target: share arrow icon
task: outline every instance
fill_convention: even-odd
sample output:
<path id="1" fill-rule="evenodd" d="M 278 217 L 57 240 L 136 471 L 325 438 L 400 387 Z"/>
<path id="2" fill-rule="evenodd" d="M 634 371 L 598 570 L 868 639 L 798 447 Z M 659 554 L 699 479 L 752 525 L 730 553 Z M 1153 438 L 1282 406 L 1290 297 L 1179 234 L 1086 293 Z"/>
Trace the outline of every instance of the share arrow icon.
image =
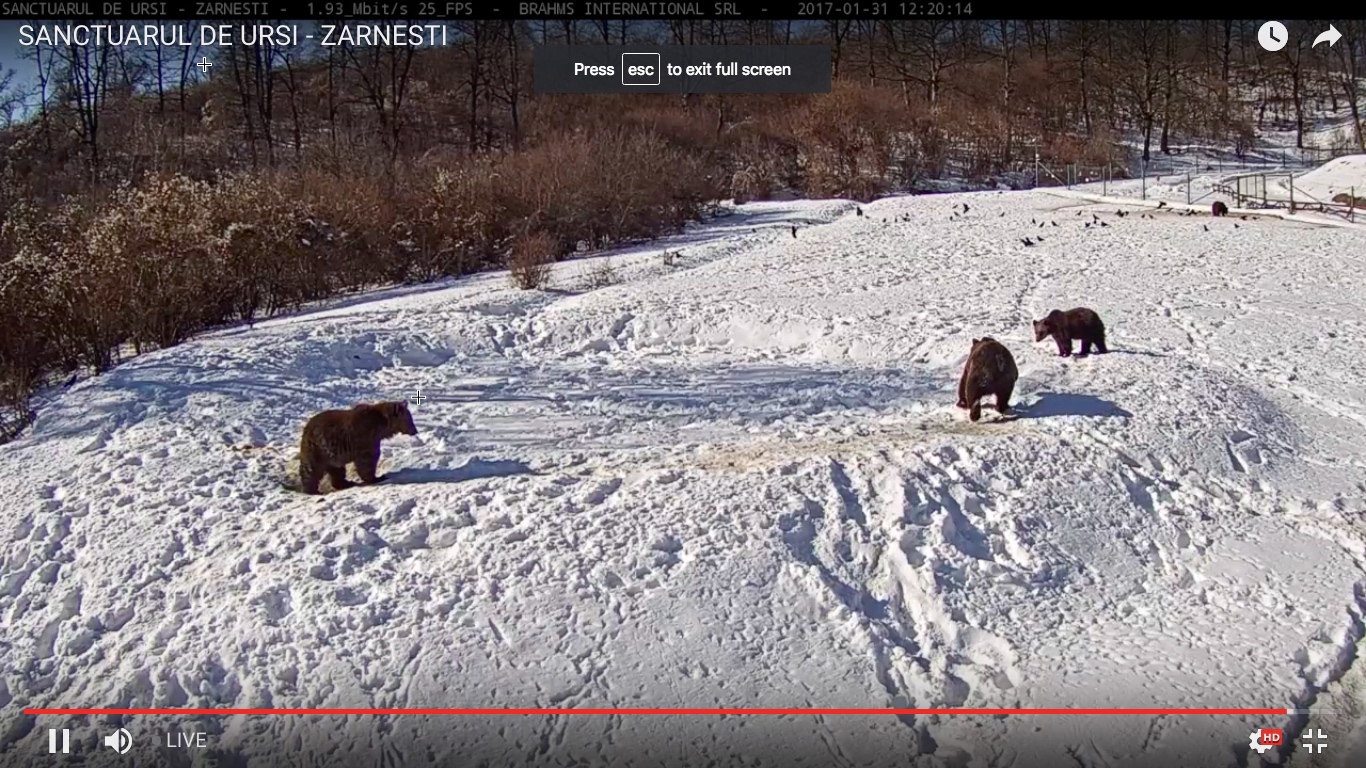
<path id="1" fill-rule="evenodd" d="M 1311 47 L 1315 47 L 1326 40 L 1331 48 L 1342 36 L 1342 35 L 1331 23 L 1329 29 L 1317 36 Z"/>

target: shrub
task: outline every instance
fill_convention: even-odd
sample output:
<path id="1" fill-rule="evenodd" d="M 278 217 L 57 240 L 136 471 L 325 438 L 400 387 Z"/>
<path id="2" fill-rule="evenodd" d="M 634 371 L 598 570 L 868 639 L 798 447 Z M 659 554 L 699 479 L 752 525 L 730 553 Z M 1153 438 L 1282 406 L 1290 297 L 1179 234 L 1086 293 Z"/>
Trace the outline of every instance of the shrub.
<path id="1" fill-rule="evenodd" d="M 610 259 L 605 259 L 596 263 L 585 275 L 584 285 L 587 290 L 593 290 L 614 285 L 619 282 L 619 277 L 615 268 Z"/>
<path id="2" fill-rule="evenodd" d="M 510 276 L 516 286 L 524 290 L 542 290 L 548 286 L 551 278 L 555 250 L 557 245 L 555 239 L 544 232 L 535 232 L 519 238 L 513 244 L 509 259 Z"/>

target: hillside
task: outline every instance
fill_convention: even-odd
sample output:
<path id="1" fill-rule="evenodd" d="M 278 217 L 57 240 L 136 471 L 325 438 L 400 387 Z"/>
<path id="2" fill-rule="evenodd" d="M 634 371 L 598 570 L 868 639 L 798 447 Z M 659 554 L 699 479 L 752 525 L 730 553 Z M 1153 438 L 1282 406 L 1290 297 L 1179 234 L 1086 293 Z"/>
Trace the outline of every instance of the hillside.
<path id="1" fill-rule="evenodd" d="M 556 265 L 555 292 L 515 292 L 498 272 L 210 335 L 138 358 L 58 394 L 21 438 L 0 448 L 0 517 L 5 524 L 0 603 L 7 625 L 5 733 L 18 745 L 41 740 L 45 722 L 15 723 L 24 706 L 1099 707 L 1304 707 L 1345 669 L 1360 638 L 1366 442 L 1362 231 L 1270 219 L 1224 220 L 1094 205 L 1037 191 L 892 198 L 862 207 L 839 201 L 752 204 L 670 241 L 683 255 L 670 267 L 651 249 Z M 673 751 L 722 760 L 741 749 L 760 763 L 871 765 L 893 753 L 938 766 L 1029 750 L 1016 766 L 1055 765 L 1071 751 L 1122 765 L 1231 760 L 1252 727 L 1303 724 L 1234 718 L 986 719 L 665 718 L 485 718 L 390 722 L 393 742 L 381 746 L 360 720 L 332 723 L 354 753 L 450 754 L 567 760 L 643 748 L 665 728 Z M 310 499 L 282 487 L 302 422 L 311 412 L 360 400 L 408 398 L 421 434 L 386 445 L 387 484 Z M 987 334 L 1006 342 L 1021 367 L 1018 420 L 969 424 L 952 402 L 969 340 Z M 1065 360 L 1031 337 L 1029 320 L 1080 303 L 1099 309 L 1111 330 L 1111 355 Z M 218 737 L 227 753 L 264 756 L 284 737 L 321 760 L 316 720 L 235 718 Z M 609 259 L 617 284 L 581 290 Z M 137 740 L 157 731 L 155 717 L 128 723 Z"/>

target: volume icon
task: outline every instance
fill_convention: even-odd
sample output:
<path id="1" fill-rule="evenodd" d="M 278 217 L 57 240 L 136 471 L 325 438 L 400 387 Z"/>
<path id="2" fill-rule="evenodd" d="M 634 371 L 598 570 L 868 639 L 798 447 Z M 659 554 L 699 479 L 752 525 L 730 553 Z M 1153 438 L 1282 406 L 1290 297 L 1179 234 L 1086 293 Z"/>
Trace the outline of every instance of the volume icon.
<path id="1" fill-rule="evenodd" d="M 59 753 L 66 754 L 70 754 L 70 729 L 60 729 L 60 749 L 58 736 L 59 732 L 57 729 L 49 729 L 49 754 L 55 754 Z"/>
<path id="2" fill-rule="evenodd" d="M 131 736 L 127 730 L 122 728 L 114 733 L 104 738 L 104 744 L 114 750 L 121 755 L 125 754 L 131 749 L 132 743 Z"/>

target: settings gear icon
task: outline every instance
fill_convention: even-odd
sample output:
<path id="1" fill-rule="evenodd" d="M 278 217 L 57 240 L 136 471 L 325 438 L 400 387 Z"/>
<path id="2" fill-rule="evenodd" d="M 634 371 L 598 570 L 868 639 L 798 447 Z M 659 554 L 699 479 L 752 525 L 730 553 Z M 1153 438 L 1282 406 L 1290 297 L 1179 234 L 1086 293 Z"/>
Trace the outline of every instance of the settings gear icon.
<path id="1" fill-rule="evenodd" d="M 1262 743 L 1261 736 L 1261 730 L 1259 729 L 1250 733 L 1250 749 L 1256 751 L 1260 756 L 1271 749 L 1273 745 L 1269 743 Z"/>

